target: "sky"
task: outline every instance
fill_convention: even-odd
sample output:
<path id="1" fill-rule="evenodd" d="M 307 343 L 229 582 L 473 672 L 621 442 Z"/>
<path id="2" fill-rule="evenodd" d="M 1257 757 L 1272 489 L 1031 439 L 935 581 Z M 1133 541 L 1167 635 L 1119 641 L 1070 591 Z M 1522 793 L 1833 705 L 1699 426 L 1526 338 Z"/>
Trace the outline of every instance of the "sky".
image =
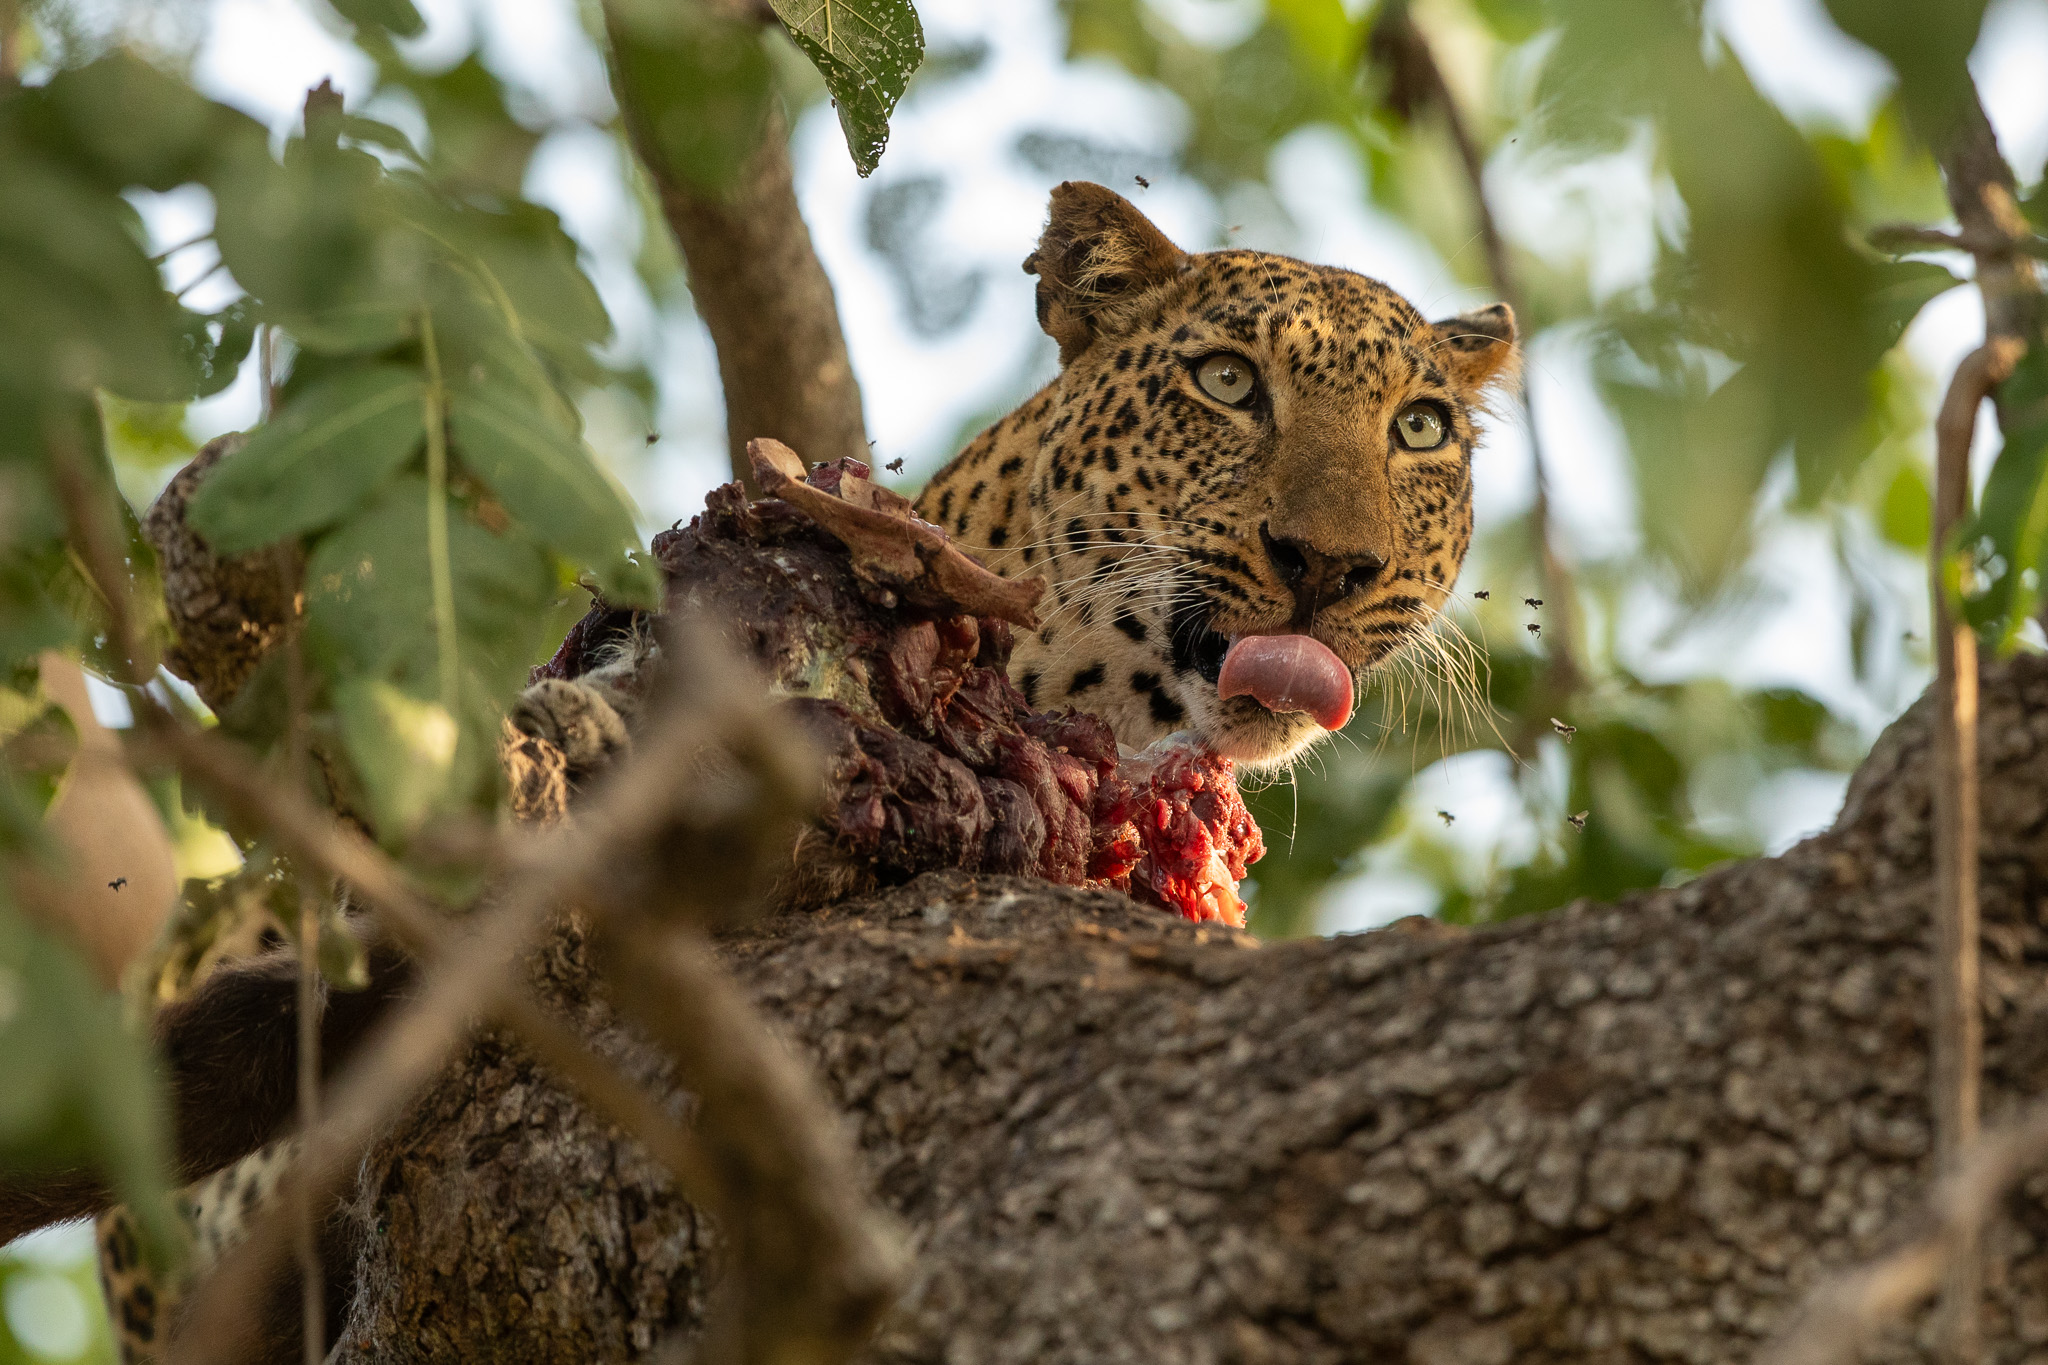
<path id="1" fill-rule="evenodd" d="M 1169 235 L 1192 250 L 1231 244 L 1280 251 L 1379 277 L 1437 317 L 1483 302 L 1418 233 L 1371 207 L 1358 160 L 1334 131 L 1306 128 L 1274 150 L 1270 195 L 1216 196 L 1170 171 L 1187 120 L 1176 100 L 1104 62 L 1065 63 L 1054 0 L 919 0 L 932 53 L 986 47 L 970 74 L 914 89 L 894 118 L 888 151 L 871 181 L 856 176 L 830 111 L 815 108 L 792 133 L 799 199 L 835 289 L 879 464 L 901 457 L 912 485 L 938 467 L 966 434 L 1054 374 L 1054 350 L 1032 323 L 1031 282 L 1018 268 L 1042 224 L 1048 187 L 1071 174 L 1112 173 Z M 727 469 L 714 354 L 687 308 L 656 306 L 632 271 L 644 226 L 603 123 L 613 114 L 600 56 L 576 22 L 574 0 L 424 0 L 428 29 L 407 51 L 427 66 L 450 65 L 478 46 L 537 122 L 555 126 L 533 159 L 526 192 L 561 213 L 618 324 L 618 352 L 650 358 L 663 386 L 655 414 L 600 397 L 586 408 L 590 440 L 632 490 L 649 530 L 690 515 Z M 1628 601 L 1623 662 L 1652 681 L 1717 673 L 1747 685 L 1800 685 L 1873 736 L 1925 684 L 1926 662 L 1906 649 L 1880 688 L 1858 685 L 1841 631 L 1814 632 L 1811 621 L 1845 619 L 1849 587 L 1824 529 L 1781 516 L 1759 538 L 1752 611 L 1680 631 L 1670 596 L 1646 583 Z M 1596 294 L 1623 292 L 1646 278 L 1669 214 L 1641 146 L 1563 171 L 1502 148 L 1485 173 L 1503 230 L 1520 246 L 1554 261 L 1588 260 Z M 424 134 L 415 111 L 387 96 L 369 100 L 375 73 L 308 0 L 211 0 L 201 6 L 193 74 L 202 89 L 265 120 L 282 138 L 310 86 L 331 78 L 351 105 Z M 1546 449 L 1561 553 L 1581 563 L 1631 549 L 1635 534 L 1631 472 L 1613 421 L 1595 395 L 1585 332 L 1559 327 L 1530 338 L 1526 372 Z M 1863 131 L 1889 84 L 1882 62 L 1831 26 L 1818 0 L 1709 0 L 1709 19 L 1763 92 L 1801 124 Z M 2024 169 L 2048 153 L 2048 0 L 1995 0 L 1973 69 L 2005 150 Z M 1507 759 L 1478 753 L 1430 766 L 1409 796 L 1413 816 L 1447 807 L 1469 812 L 1455 839 L 1475 868 L 1536 837 L 1514 810 Z M 1778 850 L 1831 821 L 1844 779 L 1802 772 L 1770 782 L 1727 818 Z M 1496 423 L 1475 464 L 1481 530 L 1523 512 L 1534 490 L 1528 439 L 1515 415 Z M 1322 920 L 1326 930 L 1360 929 L 1433 903 L 1420 882 L 1405 882 L 1386 854 L 1332 893 Z M 1924 374 L 1944 377 L 1983 334 L 1975 293 L 1956 289 L 1926 308 L 1903 343 Z M 892 261 L 870 245 L 870 207 L 889 194 L 942 196 L 898 251 L 945 268 L 927 276 L 920 308 L 908 308 Z M 1196 41 L 1232 42 L 1259 19 L 1261 0 L 1144 0 Z M 1890 585 L 1898 616 L 1886 628 L 1925 635 L 1924 589 L 1917 564 L 1875 548 L 1858 569 Z M 212 215 L 203 190 L 140 198 L 160 247 L 199 235 Z M 193 410 L 196 436 L 244 427 L 255 418 L 254 367 L 241 385 Z M 209 268 L 211 247 L 173 258 L 175 283 Z M 233 283 L 217 275 L 190 295 L 197 307 L 232 298 Z M 1110 150 L 1092 163 L 1061 146 L 1076 140 Z M 1988 410 L 1979 428 L 1980 453 L 1992 437 Z"/>

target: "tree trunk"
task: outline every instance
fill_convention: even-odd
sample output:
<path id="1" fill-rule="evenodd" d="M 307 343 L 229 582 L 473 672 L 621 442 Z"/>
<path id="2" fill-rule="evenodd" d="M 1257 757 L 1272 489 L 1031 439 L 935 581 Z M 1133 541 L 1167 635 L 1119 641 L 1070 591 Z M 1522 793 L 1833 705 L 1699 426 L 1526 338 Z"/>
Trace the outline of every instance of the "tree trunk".
<path id="1" fill-rule="evenodd" d="M 1856 779 L 1836 827 L 1779 857 L 1732 865 L 1675 888 L 1470 932 L 1413 920 L 1369 935 L 1262 945 L 1101 895 L 1020 879 L 931 875 L 879 899 L 767 922 L 724 940 L 728 964 L 815 1067 L 856 1133 L 877 1193 L 911 1230 L 915 1271 L 870 1353 L 885 1362 L 1743 1361 L 1818 1275 L 1881 1250 L 1925 1195 L 1930 844 L 1926 703 L 1889 729 Z M 651 1162 L 503 1042 L 486 1036 L 366 1162 L 357 1201 L 363 1272 L 339 1360 L 617 1360 L 705 1319 L 720 1243 Z M 2048 1088 L 2048 659 L 1986 669 L 1982 734 L 1987 1119 Z M 2048 1340 L 2048 1177 L 2026 1188 L 1988 1239 L 1987 1360 L 2021 1361 Z M 625 1070 L 658 1085 L 661 1065 L 592 994 L 579 935 L 565 927 L 535 961 L 536 980 Z M 1867 1358 L 1923 1359 L 1903 1328 Z"/>

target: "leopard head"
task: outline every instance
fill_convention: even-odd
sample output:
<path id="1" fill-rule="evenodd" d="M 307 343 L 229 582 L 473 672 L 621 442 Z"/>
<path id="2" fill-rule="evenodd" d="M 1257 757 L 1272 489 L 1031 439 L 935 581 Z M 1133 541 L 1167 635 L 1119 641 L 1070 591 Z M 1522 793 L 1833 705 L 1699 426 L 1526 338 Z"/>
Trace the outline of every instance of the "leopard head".
<path id="1" fill-rule="evenodd" d="M 1037 705 L 1067 702 L 1104 714 L 1127 745 L 1190 727 L 1242 763 L 1281 764 L 1342 722 L 1366 674 L 1426 631 L 1454 584 L 1472 535 L 1472 456 L 1488 391 L 1512 381 L 1518 365 L 1514 317 L 1503 304 L 1433 323 L 1386 285 L 1349 271 L 1246 250 L 1185 253 L 1123 197 L 1098 185 L 1067 182 L 1054 191 L 1049 224 L 1024 269 L 1036 275 L 1038 320 L 1060 347 L 1060 376 L 1016 416 L 1036 439 L 1005 440 L 999 423 L 988 460 L 1022 480 L 1028 542 L 1008 556 L 1009 571 L 1043 573 L 1052 583 L 1046 628 L 1021 644 L 1014 672 Z"/>

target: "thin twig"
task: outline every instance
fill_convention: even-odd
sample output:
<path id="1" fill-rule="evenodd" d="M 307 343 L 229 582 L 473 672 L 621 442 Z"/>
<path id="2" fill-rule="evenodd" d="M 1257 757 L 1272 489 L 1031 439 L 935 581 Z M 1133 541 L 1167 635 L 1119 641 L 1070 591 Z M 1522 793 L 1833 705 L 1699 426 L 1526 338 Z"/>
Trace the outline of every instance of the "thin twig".
<path id="1" fill-rule="evenodd" d="M 1917 251 L 1938 250 L 1964 251 L 1977 255 L 2010 255 L 2015 253 L 2036 259 L 2048 259 L 2048 239 L 2029 232 L 2014 238 L 1985 238 L 1969 233 L 1952 233 L 1945 230 L 1904 223 L 1880 225 L 1870 230 L 1867 239 L 1873 248 L 1891 254 L 1906 254 Z"/>
<path id="2" fill-rule="evenodd" d="M 1930 1231 L 1872 1262 L 1834 1276 L 1817 1285 L 1788 1320 L 1787 1326 L 1754 1357 L 1754 1365 L 1834 1365 L 1855 1359 L 1858 1347 L 1880 1328 L 1910 1311 L 1940 1288 L 1947 1268 L 1965 1248 L 1979 1244 L 1985 1227 L 2003 1199 L 2027 1177 L 2048 1162 L 2048 1104 L 2039 1104 L 2018 1120 L 1984 1136 L 1960 1168 L 1935 1184 L 1924 1216 L 1932 1225 Z"/>
<path id="3" fill-rule="evenodd" d="M 1497 296 L 1515 313 L 1519 328 L 1527 329 L 1529 320 L 1507 247 L 1485 189 L 1483 154 L 1453 95 L 1429 44 L 1403 4 L 1389 4 L 1373 31 L 1368 52 L 1387 65 L 1395 85 L 1390 97 L 1400 112 L 1411 117 L 1416 106 L 1433 107 L 1444 120 L 1469 186 L 1484 254 Z M 1534 490 L 1529 514 L 1538 557 L 1550 640 L 1547 693 L 1554 699 L 1569 695 L 1579 687 L 1576 605 L 1569 574 L 1556 552 L 1551 531 L 1551 498 L 1547 469 L 1530 388 L 1526 380 L 1517 389 L 1530 445 Z M 1550 708 L 1547 702 L 1530 708 L 1532 717 Z"/>
<path id="4" fill-rule="evenodd" d="M 297 1174 L 322 1195 L 334 1190 L 375 1136 L 438 1071 L 479 1020 L 501 1005 L 521 955 L 555 907 L 574 901 L 594 923 L 612 903 L 618 869 L 656 839 L 705 816 L 688 784 L 677 781 L 699 755 L 719 743 L 758 754 L 757 789 L 793 808 L 809 795 L 808 763 L 768 718 L 766 697 L 750 680 L 711 649 L 696 651 L 693 665 L 704 680 L 689 704 L 667 707 L 640 744 L 634 758 L 601 783 L 573 825 L 557 827 L 534 841 L 508 880 L 504 901 L 479 915 L 480 924 L 460 945 L 445 952 L 419 996 L 384 1026 L 382 1034 L 332 1086 L 320 1124 L 307 1135 Z M 178 1359 L 192 1364 L 230 1359 L 243 1325 L 239 1305 L 253 1300 L 282 1241 L 276 1213 L 266 1212 L 195 1297 Z M 373 905 L 386 905 L 400 891 L 387 864 L 364 858 L 345 877 Z M 181 756 L 199 765 L 202 736 L 184 733 Z M 715 1206 L 718 1188 L 685 1184 L 686 1193 Z M 679 904 L 706 916 L 721 907 L 692 904 L 688 897 L 706 885 L 701 877 Z M 731 1045 L 728 1038 L 698 1038 L 693 1046 L 712 1050 Z"/>
<path id="5" fill-rule="evenodd" d="M 1979 1121 L 1983 1025 L 1978 993 L 1978 804 L 1976 730 L 1978 672 L 1975 633 L 1953 614 L 1949 565 L 1954 531 L 1968 511 L 1970 496 L 1969 457 L 1977 410 L 2011 372 L 2028 345 L 2038 339 L 2043 318 L 2039 269 L 2016 245 L 2034 234 L 2018 208 L 2015 177 L 1973 87 L 1950 127 L 1920 130 L 1936 145 L 1948 197 L 1960 228 L 1959 239 L 1970 244 L 1985 313 L 1986 343 L 1958 366 L 1937 419 L 1937 468 L 1930 556 L 1931 615 L 1937 654 L 1935 774 L 1936 874 L 1935 1051 L 1932 1074 L 1938 1172 L 1955 1171 L 1974 1143 Z M 1981 1353 L 1982 1248 L 1974 1237 L 1956 1247 L 1944 1270 L 1938 1337 L 1945 1358 L 1960 1365 L 1975 1361 Z M 2015 425 L 2001 405 L 2000 426 L 2009 432 Z"/>
<path id="6" fill-rule="evenodd" d="M 1978 807 L 1976 736 L 1978 674 L 1974 631 L 1953 611 L 1952 539 L 1967 510 L 1970 493 L 1969 457 L 1978 407 L 2011 372 L 2026 347 L 2016 338 L 1995 338 L 1971 353 L 1957 368 L 1936 420 L 1937 460 L 1929 570 L 1936 649 L 1934 794 L 1936 889 L 1934 916 L 1932 1109 L 1935 1117 L 1937 1173 L 1954 1173 L 1976 1143 L 1980 1119 L 1983 1024 L 1979 1000 Z M 1981 1349 L 1980 1309 L 1983 1280 L 1981 1248 L 1973 1239 L 1954 1246 L 1944 1272 L 1942 1316 L 1946 1352 L 1952 1360 L 1974 1360 Z"/>

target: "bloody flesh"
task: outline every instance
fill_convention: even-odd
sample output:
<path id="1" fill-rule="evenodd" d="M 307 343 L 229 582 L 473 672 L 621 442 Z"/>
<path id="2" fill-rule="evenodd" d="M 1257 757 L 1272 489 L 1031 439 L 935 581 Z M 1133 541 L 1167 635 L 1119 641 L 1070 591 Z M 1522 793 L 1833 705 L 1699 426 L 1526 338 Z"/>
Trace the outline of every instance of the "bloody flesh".
<path id="1" fill-rule="evenodd" d="M 756 459 L 756 475 L 782 496 L 750 502 L 736 483 L 714 491 L 690 525 L 656 536 L 652 549 L 667 581 L 666 611 L 706 619 L 765 671 L 824 757 L 826 797 L 807 856 L 828 858 L 851 875 L 829 884 L 843 890 L 893 884 L 938 868 L 1034 875 L 1067 885 L 1109 887 L 1194 920 L 1244 923 L 1236 883 L 1264 851 L 1260 833 L 1238 796 L 1231 761 L 1183 734 L 1126 757 L 1103 720 L 1086 712 L 1034 712 L 1007 677 L 1013 625 L 1033 626 L 1037 584 L 1000 579 L 909 513 L 907 504 L 866 482 L 867 467 L 850 460 L 810 470 L 802 483 Z M 575 678 L 634 620 L 599 602 L 540 674 Z"/>

